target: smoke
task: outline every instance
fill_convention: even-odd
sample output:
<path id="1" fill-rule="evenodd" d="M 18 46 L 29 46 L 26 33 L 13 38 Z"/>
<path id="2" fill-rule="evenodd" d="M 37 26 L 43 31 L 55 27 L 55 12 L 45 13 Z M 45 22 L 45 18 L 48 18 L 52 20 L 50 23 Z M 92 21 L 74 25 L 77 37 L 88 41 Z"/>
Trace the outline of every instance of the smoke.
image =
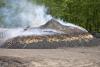
<path id="1" fill-rule="evenodd" d="M 46 22 L 52 18 L 51 16 L 46 14 L 47 12 L 47 10 L 45 6 L 39 5 L 34 4 L 28 0 L 5 0 L 6 5 L 4 6 L 6 7 L 1 8 L 0 11 L 0 15 L 4 16 L 3 17 L 3 22 L 5 23 L 0 26 L 7 27 L 9 28 L 10 27 L 24 27 L 28 26 L 35 27 L 45 24 Z"/>
<path id="2" fill-rule="evenodd" d="M 58 22 L 65 26 L 70 26 L 70 28 L 77 28 L 85 32 L 89 32 L 87 30 L 81 27 L 71 23 L 67 23 L 60 19 L 57 19 Z"/>
<path id="3" fill-rule="evenodd" d="M 3 24 L 0 25 L 2 27 L 12 28 L 16 27 L 14 28 L 19 27 L 26 27 L 28 26 L 33 27 L 37 27 L 44 24 L 51 19 L 52 19 L 52 16 L 47 14 L 47 8 L 46 7 L 42 5 L 38 5 L 34 3 L 34 5 L 31 0 L 4 0 L 6 5 L 4 7 L 0 8 L 0 15 L 4 16 L 3 17 Z M 57 19 L 55 20 L 59 21 L 61 24 L 72 27 L 73 29 L 73 27 L 77 27 L 77 28 L 82 30 L 86 32 L 88 31 L 86 30 L 85 29 L 73 24 L 69 23 L 64 24 L 66 23 L 61 20 Z"/>

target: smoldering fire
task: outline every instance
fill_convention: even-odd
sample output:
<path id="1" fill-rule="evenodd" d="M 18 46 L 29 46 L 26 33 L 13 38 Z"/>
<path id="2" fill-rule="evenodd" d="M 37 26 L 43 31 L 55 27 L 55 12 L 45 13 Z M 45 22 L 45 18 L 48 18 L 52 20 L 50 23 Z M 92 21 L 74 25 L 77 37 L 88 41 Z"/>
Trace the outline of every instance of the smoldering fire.
<path id="1" fill-rule="evenodd" d="M 78 46 L 74 43 L 72 42 L 76 42 L 78 44 L 82 44 L 83 41 L 85 44 L 82 45 L 86 45 L 86 42 L 87 43 L 94 38 L 93 37 L 93 36 L 86 31 L 84 30 L 82 30 L 77 27 L 68 26 L 60 24 L 59 22 L 53 19 L 51 19 L 51 20 L 46 23 L 46 24 L 39 27 L 34 27 L 36 28 L 32 27 L 34 28 L 30 28 L 23 30 L 25 29 L 17 29 L 12 30 L 12 32 L 10 30 L 10 34 L 11 33 L 15 34 L 13 33 L 14 31 L 15 30 L 20 30 L 16 32 L 20 34 L 15 35 L 17 36 L 12 36 L 5 40 L 5 41 L 1 47 L 4 48 L 53 48 L 64 47 L 70 45 L 75 44 L 74 47 L 75 45 Z"/>
<path id="2" fill-rule="evenodd" d="M 51 19 L 54 18 L 50 15 L 46 14 L 47 9 L 43 6 L 36 5 L 36 4 L 34 5 L 30 2 L 27 0 L 7 0 L 7 5 L 3 8 L 0 11 L 4 17 L 4 24 L 0 25 L 6 28 L 0 28 L 0 41 L 1 45 L 0 47 L 5 48 L 54 48 L 63 47 L 69 45 L 76 44 L 74 43 L 81 44 L 82 44 L 82 42 L 86 43 L 93 39 L 93 37 L 92 35 L 88 33 L 88 31 L 83 28 L 73 24 L 69 23 L 64 23 L 63 21 L 56 19 Z M 18 10 L 17 14 L 16 15 L 16 10 Z M 23 27 L 27 27 L 26 29 Z M 6 8 L 9 7 L 10 5 L 10 8 Z"/>

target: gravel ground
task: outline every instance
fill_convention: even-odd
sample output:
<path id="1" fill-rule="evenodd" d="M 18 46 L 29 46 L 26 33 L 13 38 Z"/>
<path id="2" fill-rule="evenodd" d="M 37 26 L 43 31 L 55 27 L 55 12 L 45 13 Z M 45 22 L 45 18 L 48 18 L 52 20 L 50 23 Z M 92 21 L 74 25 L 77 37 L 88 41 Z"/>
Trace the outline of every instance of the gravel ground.
<path id="1" fill-rule="evenodd" d="M 100 67 L 100 46 L 97 46 L 93 47 L 80 47 L 72 48 L 70 47 L 71 48 L 55 49 L 0 49 L 0 67 Z"/>

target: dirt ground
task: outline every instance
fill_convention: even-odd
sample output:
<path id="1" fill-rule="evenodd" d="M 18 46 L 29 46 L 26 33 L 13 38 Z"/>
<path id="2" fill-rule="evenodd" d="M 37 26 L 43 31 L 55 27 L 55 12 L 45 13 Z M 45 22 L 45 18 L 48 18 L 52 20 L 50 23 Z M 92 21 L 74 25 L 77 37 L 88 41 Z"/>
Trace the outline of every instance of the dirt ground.
<path id="1" fill-rule="evenodd" d="M 100 67 L 100 46 L 97 46 L 93 47 L 83 47 L 71 48 L 55 49 L 0 49 L 0 67 Z"/>

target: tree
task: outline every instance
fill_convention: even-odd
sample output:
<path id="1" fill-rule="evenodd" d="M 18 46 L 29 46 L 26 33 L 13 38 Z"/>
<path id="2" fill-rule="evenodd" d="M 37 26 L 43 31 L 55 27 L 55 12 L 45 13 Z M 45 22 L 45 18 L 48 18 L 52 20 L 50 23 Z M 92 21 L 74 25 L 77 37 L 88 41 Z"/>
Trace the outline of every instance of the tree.
<path id="1" fill-rule="evenodd" d="M 100 18 L 99 20 L 100 16 L 100 0 L 42 0 L 43 4 L 44 4 L 49 7 L 49 11 L 51 11 L 49 13 L 53 15 L 55 17 L 59 18 L 63 18 L 63 20 L 76 24 L 81 26 L 85 28 L 89 31 L 92 32 L 96 32 L 94 31 L 99 32 L 100 32 Z"/>

